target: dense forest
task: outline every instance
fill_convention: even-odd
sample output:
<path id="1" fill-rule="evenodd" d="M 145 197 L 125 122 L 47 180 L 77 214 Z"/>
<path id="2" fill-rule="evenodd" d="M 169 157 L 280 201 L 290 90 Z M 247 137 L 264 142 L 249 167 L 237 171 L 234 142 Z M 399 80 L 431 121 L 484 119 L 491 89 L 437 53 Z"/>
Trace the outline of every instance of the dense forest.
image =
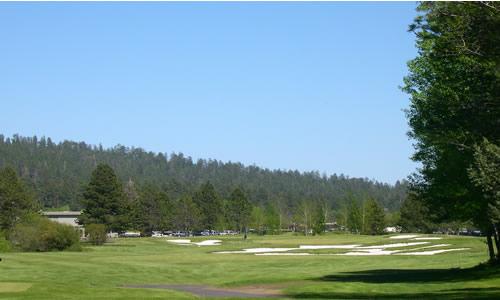
<path id="1" fill-rule="evenodd" d="M 178 153 L 167 154 L 148 152 L 140 148 L 132 148 L 119 145 L 109 149 L 80 142 L 66 141 L 55 144 L 50 138 L 26 137 L 15 135 L 11 138 L 0 135 L 0 167 L 12 166 L 31 190 L 42 206 L 48 208 L 68 206 L 72 209 L 81 209 L 83 187 L 88 183 L 91 173 L 99 163 L 109 164 L 116 172 L 118 177 L 126 186 L 132 183 L 136 185 L 151 184 L 162 188 L 173 200 L 185 194 L 191 194 L 207 181 L 211 183 L 222 198 L 228 198 L 235 187 L 241 187 L 254 205 L 263 205 L 278 201 L 290 207 L 298 206 L 301 201 L 309 199 L 326 202 L 332 209 L 339 209 L 353 199 L 363 201 L 369 197 L 377 199 L 386 210 L 393 211 L 398 210 L 406 195 L 406 180 L 392 185 L 363 178 L 350 178 L 341 174 L 328 176 L 313 172 L 271 170 L 255 166 L 246 166 L 240 163 L 200 159 L 194 162 L 191 157 Z"/>

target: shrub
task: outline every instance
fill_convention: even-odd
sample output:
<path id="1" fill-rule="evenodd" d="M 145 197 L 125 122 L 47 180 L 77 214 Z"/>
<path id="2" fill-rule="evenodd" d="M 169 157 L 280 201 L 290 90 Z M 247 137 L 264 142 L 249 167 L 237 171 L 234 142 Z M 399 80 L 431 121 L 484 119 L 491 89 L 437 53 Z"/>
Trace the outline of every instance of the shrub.
<path id="1" fill-rule="evenodd" d="M 88 224 L 85 228 L 87 235 L 88 233 L 88 241 L 94 245 L 101 245 L 105 242 L 107 238 L 105 225 L 101 224 Z"/>
<path id="2" fill-rule="evenodd" d="M 5 235 L 1 230 L 0 232 L 0 253 L 5 252 L 9 252 L 10 250 L 10 245 L 6 238 L 5 239 Z"/>
<path id="3" fill-rule="evenodd" d="M 79 232 L 74 228 L 69 225 L 62 224 L 51 221 L 44 217 L 38 215 L 34 215 L 19 223 L 16 224 L 9 235 L 9 239 L 13 246 L 24 251 L 41 251 L 64 250 L 71 247 L 73 248 L 78 248 L 79 240 Z"/>

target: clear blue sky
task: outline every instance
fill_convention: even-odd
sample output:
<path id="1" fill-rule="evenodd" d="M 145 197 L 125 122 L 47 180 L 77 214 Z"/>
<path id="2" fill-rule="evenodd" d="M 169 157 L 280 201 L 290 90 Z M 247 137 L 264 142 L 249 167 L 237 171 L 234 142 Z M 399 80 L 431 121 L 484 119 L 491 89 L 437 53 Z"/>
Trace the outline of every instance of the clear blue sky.
<path id="1" fill-rule="evenodd" d="M 406 135 L 408 128 L 402 109 L 408 106 L 408 97 L 398 89 L 407 70 L 406 62 L 416 55 L 413 35 L 406 31 L 415 14 L 415 2 L 399 3 L 82 3 L 0 3 L 0 134 L 46 135 L 56 141 L 67 139 L 111 146 L 119 143 L 157 152 L 181 152 L 194 158 L 212 158 L 271 168 L 310 170 L 369 178 L 391 183 L 406 177 L 417 165 L 409 160 L 413 149 Z"/>

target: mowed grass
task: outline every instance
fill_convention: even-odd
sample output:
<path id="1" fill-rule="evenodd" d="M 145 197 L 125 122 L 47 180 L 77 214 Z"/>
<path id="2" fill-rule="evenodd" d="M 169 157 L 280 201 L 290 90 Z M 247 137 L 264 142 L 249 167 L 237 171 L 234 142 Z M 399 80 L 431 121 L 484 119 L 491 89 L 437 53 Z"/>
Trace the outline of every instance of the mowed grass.
<path id="1" fill-rule="evenodd" d="M 222 237 L 222 246 L 185 246 L 168 243 L 164 238 L 117 239 L 101 247 L 85 246 L 83 252 L 17 253 L 0 253 L 0 299 L 200 299 L 195 295 L 185 292 L 163 289 L 126 288 L 125 285 L 155 284 L 190 284 L 232 288 L 254 286 L 280 288 L 284 299 L 340 299 L 383 298 L 398 299 L 402 298 L 439 299 L 482 298 L 487 299 L 500 298 L 500 270 L 491 268 L 474 267 L 488 258 L 484 238 L 444 236 L 442 240 L 427 241 L 431 244 L 453 244 L 447 248 L 470 248 L 470 250 L 445 253 L 429 256 L 260 256 L 246 254 L 215 254 L 211 252 L 257 247 L 296 247 L 300 245 L 349 244 L 377 245 L 391 243 L 408 242 L 408 240 L 393 240 L 385 236 L 377 237 L 340 234 L 332 234 L 316 237 L 295 236 L 287 234 L 278 236 L 251 236 L 244 242 L 241 237 Z M 329 253 L 340 253 L 337 249 Z M 322 250 L 315 253 L 328 253 Z M 194 238 L 198 241 L 204 238 Z"/>

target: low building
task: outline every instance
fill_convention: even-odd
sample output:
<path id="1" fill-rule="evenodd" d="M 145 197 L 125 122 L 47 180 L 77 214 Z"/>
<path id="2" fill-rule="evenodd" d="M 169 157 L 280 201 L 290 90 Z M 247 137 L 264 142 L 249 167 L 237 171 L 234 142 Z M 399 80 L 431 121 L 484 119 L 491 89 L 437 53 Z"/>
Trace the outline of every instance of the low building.
<path id="1" fill-rule="evenodd" d="M 82 225 L 78 224 L 78 219 L 81 215 L 81 211 L 49 211 L 47 212 L 42 212 L 42 214 L 51 220 L 59 223 L 72 226 L 76 228 L 80 231 L 82 237 L 86 236 L 85 235 L 84 227 Z"/>

